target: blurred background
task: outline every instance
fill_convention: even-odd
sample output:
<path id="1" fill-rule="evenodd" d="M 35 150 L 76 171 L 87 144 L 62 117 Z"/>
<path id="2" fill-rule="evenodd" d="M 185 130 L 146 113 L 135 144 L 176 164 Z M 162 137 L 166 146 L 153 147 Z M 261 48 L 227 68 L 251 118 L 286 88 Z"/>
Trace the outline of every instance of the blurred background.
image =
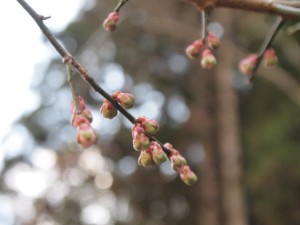
<path id="1" fill-rule="evenodd" d="M 158 120 L 161 128 L 157 136 L 162 142 L 171 142 L 187 159 L 191 167 L 199 175 L 199 182 L 191 188 L 183 184 L 167 163 L 151 168 L 142 168 L 137 165 L 138 154 L 131 146 L 131 124 L 120 115 L 112 120 L 103 119 L 98 111 L 104 99 L 93 92 L 85 82 L 77 75 L 75 84 L 77 92 L 85 99 L 94 116 L 93 126 L 101 136 L 96 146 L 83 150 L 75 142 L 75 129 L 69 124 L 70 114 L 71 93 L 66 81 L 66 72 L 59 56 L 44 38 L 35 24 L 17 2 L 0 2 L 2 34 L 0 38 L 1 54 L 1 89 L 0 196 L 0 225 L 58 225 L 63 224 L 82 225 L 173 225 L 177 224 L 200 225 L 263 225 L 300 224 L 300 119 L 299 34 L 297 21 L 291 21 L 275 40 L 274 45 L 280 59 L 279 66 L 269 69 L 261 67 L 253 85 L 237 69 L 239 59 L 258 50 L 275 18 L 271 16 L 226 9 L 217 9 L 210 14 L 207 28 L 221 38 L 221 46 L 215 53 L 218 60 L 218 67 L 210 71 L 202 70 L 198 60 L 191 61 L 184 55 L 185 47 L 200 37 L 200 15 L 193 5 L 179 1 L 129 1 L 121 11 L 121 20 L 115 33 L 107 33 L 102 27 L 102 22 L 118 1 L 93 0 L 64 1 L 38 1 L 30 0 L 30 4 L 41 14 L 53 17 L 45 22 L 64 45 L 88 70 L 95 80 L 110 93 L 119 90 L 133 93 L 136 97 L 136 106 L 129 111 L 136 117 L 143 115 Z"/>

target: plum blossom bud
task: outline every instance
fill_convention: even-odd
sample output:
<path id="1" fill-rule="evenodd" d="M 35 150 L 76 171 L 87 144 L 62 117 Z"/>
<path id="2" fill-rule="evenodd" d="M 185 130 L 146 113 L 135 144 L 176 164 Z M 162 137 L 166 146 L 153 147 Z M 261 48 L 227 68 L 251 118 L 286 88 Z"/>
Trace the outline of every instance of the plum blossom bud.
<path id="1" fill-rule="evenodd" d="M 105 99 L 103 102 L 103 103 L 100 109 L 101 114 L 106 118 L 110 119 L 114 118 L 117 114 L 118 111 L 117 110 L 113 105 L 113 104 L 109 102 L 109 101 Z"/>
<path id="2" fill-rule="evenodd" d="M 195 41 L 191 44 L 188 46 L 187 47 L 185 51 L 187 56 L 191 59 L 193 59 L 199 57 L 199 56 L 204 45 L 203 40 L 197 40 Z"/>
<path id="3" fill-rule="evenodd" d="M 209 48 L 213 49 L 217 49 L 219 47 L 220 43 L 220 41 L 218 37 L 214 34 L 210 32 L 209 32 L 207 36 L 207 44 L 209 47 Z"/>
<path id="4" fill-rule="evenodd" d="M 145 131 L 150 134 L 152 135 L 156 133 L 157 133 L 157 132 L 159 129 L 159 125 L 155 120 L 151 119 L 147 120 L 146 120 L 144 124 Z"/>
<path id="5" fill-rule="evenodd" d="M 170 150 L 173 150 L 174 149 L 172 144 L 168 143 L 166 143 L 165 142 L 164 147 Z"/>
<path id="6" fill-rule="evenodd" d="M 152 155 L 150 151 L 148 150 L 143 150 L 143 152 L 142 150 L 138 159 L 138 164 L 141 166 L 146 167 L 153 166 L 155 164 L 152 158 Z"/>
<path id="7" fill-rule="evenodd" d="M 277 64 L 278 62 L 278 58 L 274 49 L 272 48 L 268 48 L 264 53 L 263 57 L 265 65 L 268 66 L 273 66 Z"/>
<path id="8" fill-rule="evenodd" d="M 104 29 L 111 32 L 115 30 L 117 26 L 117 23 L 119 19 L 119 13 L 117 12 L 111 12 L 104 21 L 103 23 L 103 27 L 106 28 Z"/>
<path id="9" fill-rule="evenodd" d="M 173 149 L 170 157 L 171 163 L 171 167 L 176 171 L 180 171 L 180 170 L 183 166 L 187 165 L 187 163 L 186 159 L 182 156 L 181 156 L 177 150 Z"/>
<path id="10" fill-rule="evenodd" d="M 83 148 L 87 148 L 95 144 L 97 140 L 97 136 L 95 132 L 89 125 L 85 124 L 84 124 L 79 127 L 78 126 L 77 135 L 77 143 L 81 145 Z"/>
<path id="11" fill-rule="evenodd" d="M 149 149 L 150 149 L 152 154 L 152 158 L 155 163 L 159 165 L 166 161 L 167 159 L 167 157 L 162 148 L 157 142 L 153 141 L 152 141 L 150 146 Z"/>
<path id="12" fill-rule="evenodd" d="M 148 118 L 143 116 L 138 118 L 137 118 L 136 122 L 141 124 L 145 130 L 148 134 L 153 135 L 159 130 L 159 125 L 156 121 L 152 119 L 148 119 Z"/>
<path id="13" fill-rule="evenodd" d="M 133 148 L 137 151 L 148 149 L 150 145 L 150 141 L 148 137 L 148 136 L 143 133 L 137 133 L 133 139 Z"/>
<path id="14" fill-rule="evenodd" d="M 197 182 L 198 178 L 196 174 L 189 168 L 190 167 L 186 165 L 184 166 L 183 166 L 179 173 L 180 177 L 183 182 L 189 186 L 192 186 Z"/>
<path id="15" fill-rule="evenodd" d="M 129 93 L 123 93 L 119 91 L 118 91 L 113 94 L 113 98 L 120 103 L 121 106 L 127 109 L 132 108 L 135 101 L 135 99 L 134 95 L 133 95 Z"/>
<path id="16" fill-rule="evenodd" d="M 209 49 L 205 49 L 202 53 L 201 65 L 203 69 L 205 69 L 209 70 L 213 68 L 217 63 L 217 61 L 215 57 Z"/>
<path id="17" fill-rule="evenodd" d="M 70 119 L 71 124 L 75 127 L 78 127 L 84 124 L 90 125 L 90 120 L 85 117 L 82 113 L 73 113 L 71 117 L 71 121 Z"/>
<path id="18" fill-rule="evenodd" d="M 81 111 L 83 110 L 87 107 L 86 106 L 84 99 L 80 96 L 79 95 L 75 97 L 77 102 L 78 102 L 79 109 L 77 109 Z M 76 112 L 76 104 L 74 99 L 71 104 L 71 112 Z"/>
<path id="19" fill-rule="evenodd" d="M 143 127 L 140 123 L 137 123 L 133 125 L 132 130 L 132 137 L 133 139 L 137 137 L 136 136 L 140 133 L 144 133 L 145 131 Z"/>
<path id="20" fill-rule="evenodd" d="M 258 56 L 256 54 L 252 54 L 248 56 L 240 61 L 239 66 L 239 71 L 243 74 L 248 75 L 252 75 L 255 69 L 257 61 Z"/>

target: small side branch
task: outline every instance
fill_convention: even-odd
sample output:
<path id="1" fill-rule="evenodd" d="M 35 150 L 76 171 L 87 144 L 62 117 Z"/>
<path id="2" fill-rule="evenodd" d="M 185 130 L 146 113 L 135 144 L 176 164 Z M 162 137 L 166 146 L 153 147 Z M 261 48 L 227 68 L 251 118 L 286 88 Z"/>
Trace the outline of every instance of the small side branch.
<path id="1" fill-rule="evenodd" d="M 273 41 L 282 27 L 284 25 L 285 21 L 282 17 L 277 17 L 277 18 L 274 23 L 268 34 L 260 48 L 257 54 L 257 60 L 255 66 L 253 70 L 253 73 L 250 79 L 250 81 L 254 81 L 254 77 L 261 63 L 265 52 L 271 45 Z"/>

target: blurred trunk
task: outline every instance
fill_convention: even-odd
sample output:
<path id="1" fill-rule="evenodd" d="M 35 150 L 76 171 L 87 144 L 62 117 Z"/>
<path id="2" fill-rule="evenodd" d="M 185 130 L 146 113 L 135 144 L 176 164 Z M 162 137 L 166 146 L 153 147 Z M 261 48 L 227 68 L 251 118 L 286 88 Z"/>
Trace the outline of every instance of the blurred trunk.
<path id="1" fill-rule="evenodd" d="M 247 225 L 247 221 L 245 213 L 245 208 L 241 181 L 242 167 L 240 159 L 241 149 L 239 131 L 238 100 L 236 95 L 232 87 L 232 82 L 233 55 L 233 51 L 227 45 L 223 45 L 217 53 L 221 56 L 216 69 L 216 85 L 217 107 L 216 111 L 217 119 L 217 126 L 218 130 L 217 137 L 219 156 L 219 165 L 221 180 L 221 193 L 222 211 L 225 223 L 225 225 Z M 224 13 L 218 13 L 215 18 L 217 21 L 221 21 L 225 28 L 226 32 L 222 40 L 233 40 L 230 37 L 233 17 L 229 10 L 224 11 Z"/>

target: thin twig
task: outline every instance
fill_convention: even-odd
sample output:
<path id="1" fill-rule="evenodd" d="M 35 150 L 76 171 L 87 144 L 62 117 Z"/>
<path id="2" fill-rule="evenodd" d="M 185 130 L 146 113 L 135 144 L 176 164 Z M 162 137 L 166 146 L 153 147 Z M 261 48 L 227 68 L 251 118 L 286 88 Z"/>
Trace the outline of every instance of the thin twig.
<path id="1" fill-rule="evenodd" d="M 284 25 L 285 21 L 282 17 L 277 17 L 273 25 L 264 41 L 259 50 L 257 54 L 257 60 L 253 71 L 254 71 L 250 79 L 251 83 L 253 81 L 256 73 L 262 61 L 264 53 L 271 45 L 274 39 L 277 35 L 279 31 L 282 27 Z"/>
<path id="2" fill-rule="evenodd" d="M 122 114 L 133 124 L 136 122 L 136 118 L 125 109 L 108 93 L 100 86 L 96 83 L 94 79 L 90 76 L 87 70 L 68 52 L 57 40 L 52 34 L 43 22 L 40 15 L 35 12 L 24 0 L 17 0 L 19 3 L 28 13 L 35 21 L 42 31 L 46 37 L 61 56 L 65 64 L 71 64 L 78 72 L 81 76 L 95 91 L 101 95 L 106 99 L 112 104 L 113 104 L 118 111 Z M 169 157 L 171 153 L 170 149 L 164 147 L 162 143 L 158 141 L 155 137 L 148 135 L 150 139 L 158 142 L 162 147 L 167 156 Z M 123 0 L 123 2 L 127 2 L 129 0 Z"/>
<path id="3" fill-rule="evenodd" d="M 75 106 L 76 113 L 80 113 L 81 111 L 78 100 L 77 95 L 75 91 L 75 90 L 72 80 L 73 82 L 74 73 L 73 69 L 70 65 L 66 64 L 67 76 L 68 79 L 67 80 L 69 84 L 71 90 L 72 96 Z"/>
<path id="4" fill-rule="evenodd" d="M 120 0 L 118 4 L 115 8 L 114 10 L 115 12 L 119 12 L 119 10 L 130 0 Z"/>
<path id="5" fill-rule="evenodd" d="M 206 12 L 203 10 L 201 10 L 201 39 L 204 40 L 205 40 L 206 36 Z"/>

